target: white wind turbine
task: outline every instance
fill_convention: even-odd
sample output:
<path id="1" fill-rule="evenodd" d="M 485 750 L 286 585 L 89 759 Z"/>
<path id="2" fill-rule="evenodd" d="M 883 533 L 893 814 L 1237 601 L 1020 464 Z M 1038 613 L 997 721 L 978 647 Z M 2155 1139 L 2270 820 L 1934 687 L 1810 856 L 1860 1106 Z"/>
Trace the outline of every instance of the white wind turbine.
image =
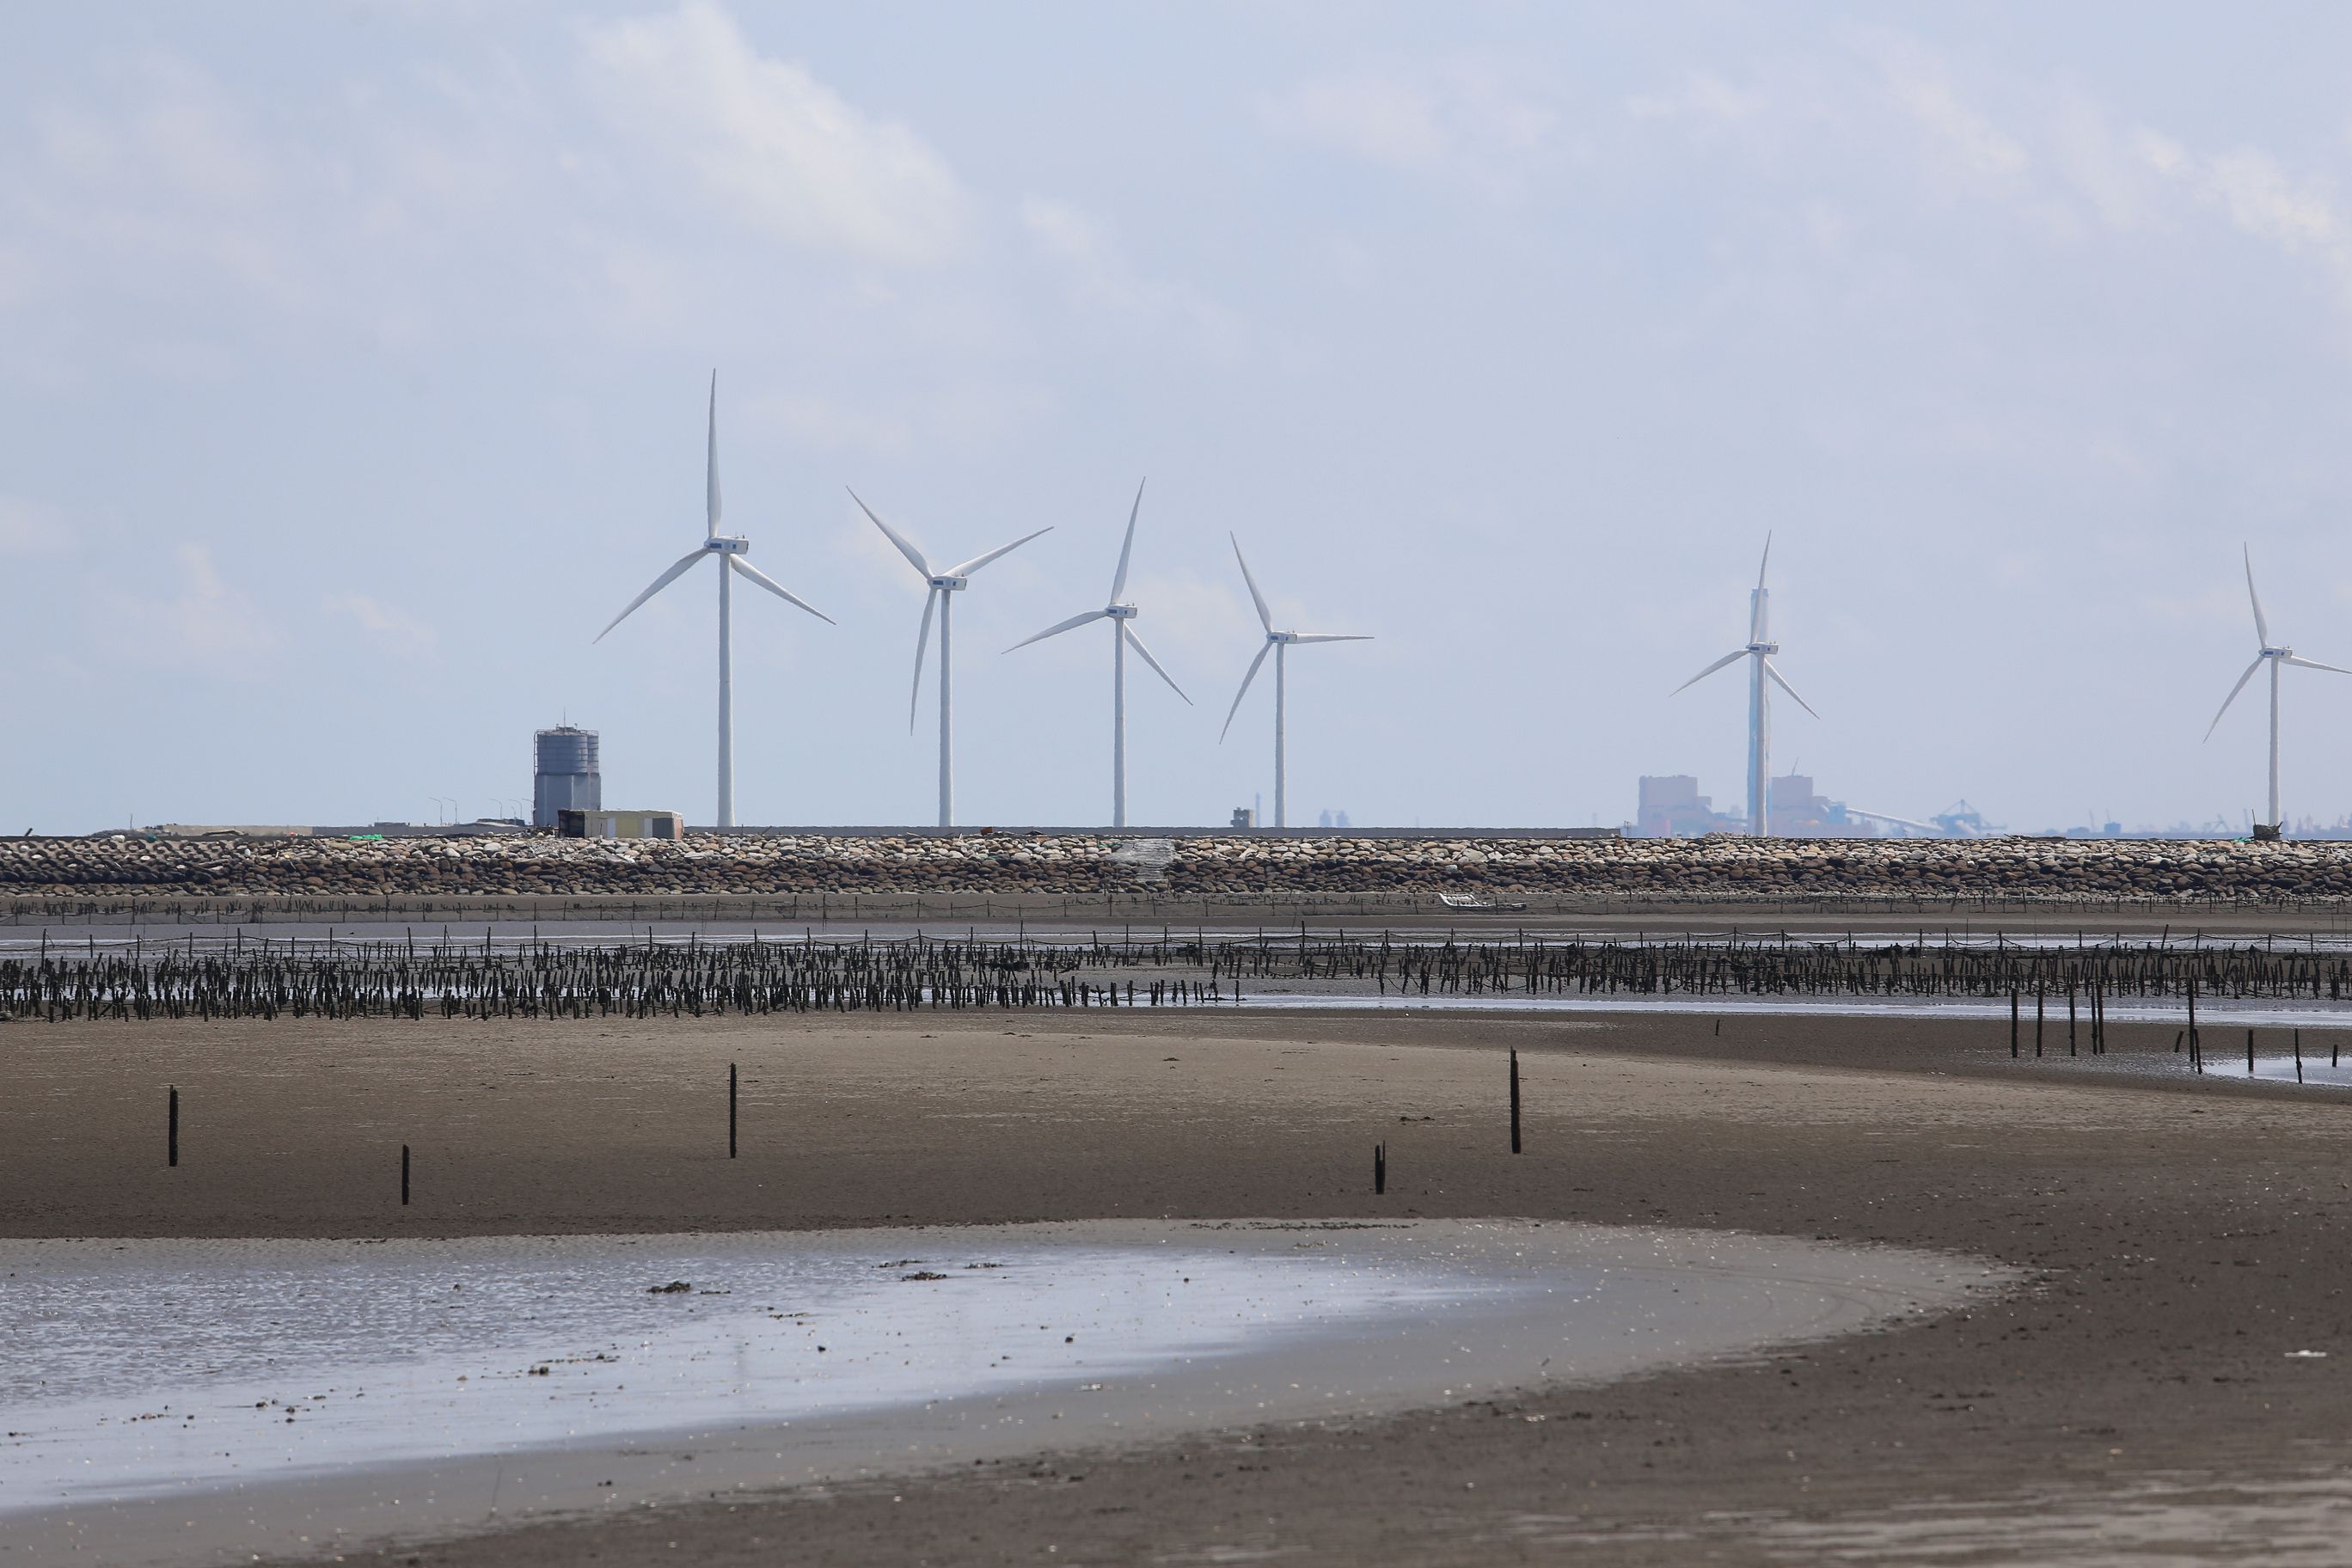
<path id="1" fill-rule="evenodd" d="M 909 728 L 912 731 L 931 621 L 936 608 L 940 630 L 939 674 L 940 748 L 939 758 L 939 826 L 953 826 L 951 689 L 951 594 L 968 588 L 970 574 L 1051 529 L 1042 529 L 944 571 L 934 571 L 920 550 L 885 522 L 851 490 L 853 500 L 927 581 L 927 596 L 919 631 L 909 710 Z"/>
<path id="2" fill-rule="evenodd" d="M 1763 837 L 1769 830 L 1767 813 L 1769 775 L 1769 721 L 1768 679 L 1818 720 L 1818 716 L 1787 681 L 1770 659 L 1780 646 L 1769 639 L 1769 592 L 1764 584 L 1771 541 L 1769 532 L 1757 586 L 1751 593 L 1750 626 L 1748 643 L 1720 658 L 1675 689 L 1676 693 L 1744 657 L 1750 659 L 1749 743 L 1747 790 L 1748 822 L 1750 835 Z"/>
<path id="3" fill-rule="evenodd" d="M 596 643 L 646 601 L 707 556 L 719 559 L 719 668 L 717 825 L 721 830 L 734 826 L 731 698 L 730 579 L 736 574 L 827 623 L 833 621 L 754 568 L 745 559 L 751 546 L 746 536 L 723 536 L 717 532 L 721 514 L 720 489 L 717 472 L 715 410 L 716 370 L 711 378 L 707 466 L 707 540 L 667 569 L 598 634 Z"/>
<path id="4" fill-rule="evenodd" d="M 1138 607 L 1120 599 L 1125 589 L 1143 487 L 1139 483 L 1107 606 L 1068 618 L 1004 650 L 1008 653 L 1102 618 L 1113 621 L 1114 633 L 1113 828 L 1126 827 L 1126 744 L 1124 691 L 1125 652 L 1129 646 L 1189 705 L 1191 700 L 1144 645 L 1131 624 L 1139 612 Z"/>
<path id="5" fill-rule="evenodd" d="M 2259 668 L 2269 663 L 2268 826 L 2274 832 L 2283 825 L 2280 800 L 2279 775 L 2279 685 L 2281 666 L 2289 666 L 2351 675 L 2352 671 L 2299 657 L 2290 647 L 2272 645 L 2263 611 L 2254 586 L 2249 547 L 2245 552 L 2245 566 L 2249 595 L 2258 636 L 2258 652 L 2220 708 L 2205 739 L 2210 740 L 2223 715 Z"/>
<path id="6" fill-rule="evenodd" d="M 1253 577 L 1234 537 L 1229 535 L 1265 633 L 1265 641 L 1244 677 L 1220 735 L 1221 743 L 1242 701 L 1270 650 L 1276 657 L 1275 748 L 1275 829 L 1286 827 L 1286 653 L 1288 646 L 1353 640 L 1372 640 L 1368 634 L 1316 634 L 1279 630 L 1273 626 L 1269 609 Z"/>

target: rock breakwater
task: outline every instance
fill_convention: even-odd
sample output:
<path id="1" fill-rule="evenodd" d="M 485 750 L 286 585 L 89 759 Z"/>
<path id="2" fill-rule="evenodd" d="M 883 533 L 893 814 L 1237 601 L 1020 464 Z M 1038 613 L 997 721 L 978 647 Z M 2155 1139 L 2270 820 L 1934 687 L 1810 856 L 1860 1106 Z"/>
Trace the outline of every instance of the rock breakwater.
<path id="1" fill-rule="evenodd" d="M 1118 835 L 973 834 L 960 836 L 696 835 L 678 842 L 593 841 L 537 836 L 348 840 L 316 837 L 176 839 L 144 836 L 0 839 L 0 896 L 127 898 L 660 897 L 888 893 L 1082 894 L 1147 889 L 1175 898 L 1331 893 L 1465 893 L 1496 897 L 1856 898 L 2248 900 L 2352 899 L 2352 843 L 2023 839 L 1923 840 L 1426 838 L 1219 835 L 1146 840 Z"/>

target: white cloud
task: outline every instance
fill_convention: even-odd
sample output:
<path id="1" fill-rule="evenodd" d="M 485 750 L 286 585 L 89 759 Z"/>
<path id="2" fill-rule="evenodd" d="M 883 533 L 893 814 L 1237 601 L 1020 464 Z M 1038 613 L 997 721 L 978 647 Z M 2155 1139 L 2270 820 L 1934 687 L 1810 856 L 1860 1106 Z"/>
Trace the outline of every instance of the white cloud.
<path id="1" fill-rule="evenodd" d="M 1035 254 L 1063 279 L 1074 304 L 1085 310 L 1123 319 L 1139 325 L 1176 324 L 1195 331 L 1213 349 L 1231 350 L 1239 332 L 1230 312 L 1181 285 L 1143 276 L 1097 223 L 1072 204 L 1033 195 L 1023 200 L 1018 212 Z"/>
<path id="2" fill-rule="evenodd" d="M 1557 111 L 1513 80 L 1510 73 L 1485 60 L 1463 58 L 1427 68 L 1367 68 L 1317 77 L 1260 101 L 1261 117 L 1270 130 L 1406 174 L 1465 183 L 1495 195 L 1516 189 L 1531 163 L 1549 147 L 1560 122 Z"/>
<path id="3" fill-rule="evenodd" d="M 2352 222 L 2329 191 L 2318 183 L 2294 177 L 2270 154 L 2250 147 L 2215 155 L 2200 155 L 2179 142 L 2152 130 L 2141 129 L 2133 142 L 2144 165 L 2218 211 L 2239 231 L 2268 243 L 2288 256 L 2313 256 L 2327 269 L 2347 309 L 2352 309 Z"/>
<path id="4" fill-rule="evenodd" d="M 1961 174 L 1981 179 L 2011 180 L 2025 173 L 2030 163 L 2024 145 L 1966 100 L 1941 65 L 1924 49 L 1906 39 L 1889 40 L 1877 53 L 1885 89 L 1892 100 L 1942 149 L 1949 163 Z"/>
<path id="5" fill-rule="evenodd" d="M 914 433 L 907 420 L 898 415 L 864 408 L 824 396 L 803 394 L 763 395 L 750 401 L 745 416 L 752 429 L 777 431 L 799 446 L 834 452 L 846 451 L 883 457 L 902 458 L 914 449 Z"/>
<path id="6" fill-rule="evenodd" d="M 740 219 L 796 244 L 844 252 L 872 261 L 908 267 L 938 262 L 961 248 L 967 201 L 944 161 L 913 131 L 861 112 L 797 63 L 761 55 L 730 16 L 713 5 L 694 0 L 669 15 L 591 26 L 584 34 L 591 81 L 607 112 L 625 134 L 662 150 Z"/>
<path id="7" fill-rule="evenodd" d="M 176 591 L 163 599 L 118 595 L 108 614 L 122 630 L 116 647 L 135 660 L 170 668 L 192 664 L 257 679 L 268 671 L 255 661 L 275 650 L 282 639 L 264 619 L 248 595 L 221 575 L 207 547 L 187 543 L 175 549 Z"/>
<path id="8" fill-rule="evenodd" d="M 73 541 L 60 509 L 20 497 L 0 495 L 0 556 L 17 557 L 56 556 L 70 551 Z"/>
<path id="9" fill-rule="evenodd" d="M 330 598 L 325 606 L 329 613 L 355 624 L 383 647 L 396 656 L 411 658 L 429 658 L 437 648 L 437 629 L 368 595 L 351 594 Z"/>

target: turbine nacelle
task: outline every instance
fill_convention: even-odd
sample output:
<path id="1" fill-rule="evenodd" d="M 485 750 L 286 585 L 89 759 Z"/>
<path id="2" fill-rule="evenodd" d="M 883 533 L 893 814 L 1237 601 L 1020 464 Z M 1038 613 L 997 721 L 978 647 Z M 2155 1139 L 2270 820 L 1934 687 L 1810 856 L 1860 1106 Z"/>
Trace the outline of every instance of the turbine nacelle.
<path id="1" fill-rule="evenodd" d="M 702 548 L 706 552 L 721 555 L 748 555 L 751 548 L 747 536 L 713 536 L 706 540 Z"/>
<path id="2" fill-rule="evenodd" d="M 1115 604 L 1106 607 L 1103 613 L 1106 617 L 1118 621 L 1131 620 L 1139 616 L 1139 609 L 1137 605 Z"/>
<path id="3" fill-rule="evenodd" d="M 929 588 L 942 592 L 961 591 L 968 588 L 970 582 L 969 575 L 933 575 L 927 579 Z"/>

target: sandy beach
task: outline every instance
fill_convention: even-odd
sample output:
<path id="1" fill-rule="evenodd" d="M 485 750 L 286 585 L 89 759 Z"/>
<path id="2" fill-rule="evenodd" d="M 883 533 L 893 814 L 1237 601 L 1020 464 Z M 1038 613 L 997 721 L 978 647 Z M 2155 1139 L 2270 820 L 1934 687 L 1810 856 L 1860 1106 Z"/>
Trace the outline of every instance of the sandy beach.
<path id="1" fill-rule="evenodd" d="M 7 1026 L 8 1096 L 0 1108 L 0 1229 L 14 1237 L 456 1237 L 997 1225 L 1037 1220 L 1496 1216 L 1736 1231 L 1985 1257 L 2020 1270 L 2021 1288 L 1994 1303 L 1749 1362 L 1659 1371 L 1599 1389 L 1543 1389 L 1397 1415 L 1277 1422 L 984 1462 L 959 1474 L 748 1495 L 396 1548 L 422 1563 L 772 1562 L 780 1542 L 801 1562 L 1443 1562 L 1780 1563 L 1932 1548 L 1948 1559 L 2085 1561 L 2126 1537 L 2192 1560 L 2339 1561 L 2352 1495 L 2344 1484 L 2351 1113 L 2340 1092 L 2168 1074 L 2171 1028 L 2116 1023 L 2110 1057 L 2010 1061 L 2005 1026 L 1975 1020 L 1635 1016 L 959 1015 L 664 1021 Z M 1516 1046 L 1525 1072 L 1527 1150 L 1508 1152 L 1505 1051 Z M 182 1091 L 182 1165 L 163 1166 L 165 1085 Z M 741 1157 L 726 1157 L 726 1069 L 741 1070 Z M 399 1206 L 398 1152 L 414 1150 L 414 1202 Z M 1390 1190 L 1371 1193 L 1371 1146 L 1386 1142 Z"/>

